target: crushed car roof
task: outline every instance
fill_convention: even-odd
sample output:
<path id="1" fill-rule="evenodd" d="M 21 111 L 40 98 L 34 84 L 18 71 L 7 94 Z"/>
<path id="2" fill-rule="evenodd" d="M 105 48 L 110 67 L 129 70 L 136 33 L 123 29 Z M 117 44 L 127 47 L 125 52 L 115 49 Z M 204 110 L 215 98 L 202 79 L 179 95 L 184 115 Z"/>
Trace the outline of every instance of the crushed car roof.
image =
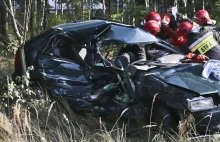
<path id="1" fill-rule="evenodd" d="M 53 27 L 53 29 L 58 29 L 66 32 L 67 35 L 84 41 L 89 40 L 91 40 L 95 38 L 100 40 L 101 41 L 105 44 L 111 44 L 109 43 L 118 44 L 130 44 L 147 43 L 151 43 L 160 41 L 156 38 L 156 37 L 145 31 L 137 27 L 129 25 L 123 24 L 118 23 L 105 20 L 88 20 L 90 21 L 85 21 L 74 23 L 69 23 L 58 25 Z"/>
<path id="2" fill-rule="evenodd" d="M 137 27 L 133 26 L 123 25 L 112 23 L 111 27 L 107 32 L 103 34 L 103 42 L 106 42 L 110 41 L 111 42 L 115 41 L 114 43 L 122 44 L 126 44 L 143 43 L 152 43 L 160 41 L 156 38 L 156 37 L 149 33 Z"/>

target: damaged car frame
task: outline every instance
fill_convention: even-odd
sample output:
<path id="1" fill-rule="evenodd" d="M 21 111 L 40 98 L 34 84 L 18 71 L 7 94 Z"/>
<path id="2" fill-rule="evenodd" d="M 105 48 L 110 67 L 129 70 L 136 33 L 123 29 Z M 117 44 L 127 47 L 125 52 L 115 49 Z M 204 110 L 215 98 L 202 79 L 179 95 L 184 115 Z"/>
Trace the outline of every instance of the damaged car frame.
<path id="1" fill-rule="evenodd" d="M 73 110 L 86 111 L 99 116 L 120 115 L 126 109 L 128 110 L 122 115 L 129 120 L 134 119 L 138 116 L 148 121 L 151 116 L 151 122 L 156 122 L 159 126 L 161 122 L 164 129 L 175 129 L 179 121 L 191 114 L 195 119 L 197 131 L 201 133 L 219 130 L 220 122 L 220 98 L 219 93 L 220 83 L 212 77 L 205 79 L 200 76 L 203 69 L 202 64 L 196 63 L 181 63 L 179 61 L 183 56 L 179 50 L 164 41 L 137 27 L 104 20 L 92 20 L 87 21 L 68 23 L 56 26 L 26 42 L 25 47 L 25 57 L 27 66 L 34 66 L 34 70 L 30 72 L 32 81 L 43 82 L 48 89 L 49 94 L 55 97 L 64 97 Z M 129 61 L 126 66 L 117 58 L 114 60 L 110 58 L 111 51 L 115 45 L 122 48 L 126 45 L 132 45 L 135 44 L 144 44 L 147 46 L 153 44 L 167 52 L 163 56 L 149 61 Z M 15 59 L 15 69 L 14 76 L 20 76 L 22 72 L 18 48 Z M 110 51 L 108 55 L 102 52 L 104 45 Z"/>

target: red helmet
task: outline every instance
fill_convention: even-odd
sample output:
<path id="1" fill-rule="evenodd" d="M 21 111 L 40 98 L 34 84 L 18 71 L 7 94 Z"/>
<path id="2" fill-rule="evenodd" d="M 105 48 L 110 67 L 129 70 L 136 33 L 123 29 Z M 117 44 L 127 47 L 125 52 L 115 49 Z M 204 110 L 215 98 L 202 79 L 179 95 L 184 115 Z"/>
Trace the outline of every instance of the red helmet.
<path id="1" fill-rule="evenodd" d="M 177 31 L 179 35 L 179 36 L 183 36 L 186 37 L 188 33 L 190 33 L 193 27 L 193 26 L 190 22 L 186 21 L 185 21 L 181 23 L 180 24 L 178 27 Z"/>
<path id="2" fill-rule="evenodd" d="M 161 20 L 161 17 L 160 16 L 157 12 L 153 11 L 144 16 L 144 18 L 146 21 L 150 20 L 154 20 L 158 22 L 162 21 Z"/>
<path id="3" fill-rule="evenodd" d="M 203 25 L 208 23 L 206 22 L 210 22 L 211 20 L 209 16 L 209 13 L 205 10 L 201 10 L 197 11 L 194 17 L 192 18 L 196 20 L 199 25 Z"/>
<path id="4" fill-rule="evenodd" d="M 149 32 L 154 35 L 155 35 L 160 32 L 160 25 L 158 24 L 159 23 L 153 20 L 150 20 L 146 22 L 144 26 L 144 30 L 145 30 Z"/>

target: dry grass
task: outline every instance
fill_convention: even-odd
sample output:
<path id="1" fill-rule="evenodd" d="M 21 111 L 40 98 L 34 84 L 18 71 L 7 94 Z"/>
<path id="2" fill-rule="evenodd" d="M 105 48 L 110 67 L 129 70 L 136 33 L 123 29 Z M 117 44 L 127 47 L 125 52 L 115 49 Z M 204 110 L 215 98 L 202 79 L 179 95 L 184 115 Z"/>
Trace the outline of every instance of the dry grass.
<path id="1" fill-rule="evenodd" d="M 106 126 L 104 121 L 98 118 L 93 117 L 88 115 L 76 115 L 73 111 L 68 108 L 60 107 L 56 102 L 52 102 L 50 105 L 48 104 L 45 105 L 45 109 L 41 109 L 38 112 L 38 107 L 43 107 L 32 104 L 32 108 L 26 109 L 21 107 L 20 101 L 19 99 L 13 109 L 13 116 L 10 121 L 4 114 L 1 114 L 4 119 L 1 124 L 0 128 L 5 132 L 0 134 L 0 138 L 5 141 L 22 142 L 39 142 L 43 141 L 51 142 L 58 141 L 56 142 L 91 141 L 122 141 L 126 141 L 125 125 L 121 128 L 116 125 L 109 130 Z"/>
<path id="2" fill-rule="evenodd" d="M 156 133 L 151 129 L 151 138 L 148 137 L 149 132 L 147 127 L 141 137 L 131 137 L 127 135 L 126 130 L 126 124 L 120 123 L 120 117 L 116 119 L 114 123 L 109 122 L 101 118 L 93 117 L 87 114 L 82 115 L 78 115 L 73 112 L 68 106 L 65 102 L 61 105 L 56 102 L 44 103 L 44 105 L 37 103 L 33 103 L 24 108 L 20 100 L 17 101 L 13 109 L 13 116 L 9 120 L 4 114 L 0 114 L 1 117 L 0 132 L 1 130 L 0 137 L 2 141 L 15 142 L 70 142 L 86 141 L 91 142 L 95 141 L 110 142 L 138 142 L 136 141 L 143 142 L 145 141 L 150 142 L 164 142 L 168 141 L 173 142 L 206 142 L 210 141 L 215 142 L 219 141 L 219 136 L 217 135 L 210 136 L 208 135 L 205 137 L 197 135 L 193 125 L 195 125 L 194 121 L 192 117 L 187 118 L 185 121 L 181 121 L 179 127 L 179 134 L 173 135 L 166 134 L 161 131 L 160 133 Z"/>

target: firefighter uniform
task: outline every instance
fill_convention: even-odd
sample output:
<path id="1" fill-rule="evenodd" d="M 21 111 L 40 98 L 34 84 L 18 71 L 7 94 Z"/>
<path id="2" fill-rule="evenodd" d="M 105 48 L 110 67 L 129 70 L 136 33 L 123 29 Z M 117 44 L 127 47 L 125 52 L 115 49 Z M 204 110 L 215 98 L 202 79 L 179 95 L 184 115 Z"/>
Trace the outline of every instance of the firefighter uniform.
<path id="1" fill-rule="evenodd" d="M 200 54 L 205 55 L 211 59 L 213 59 L 220 60 L 220 47 L 219 43 L 220 39 L 220 33 L 216 31 L 206 30 L 205 31 L 195 32 L 193 32 L 189 33 L 187 42 L 185 44 L 183 48 L 182 48 L 186 54 L 190 52 L 197 54 Z"/>

